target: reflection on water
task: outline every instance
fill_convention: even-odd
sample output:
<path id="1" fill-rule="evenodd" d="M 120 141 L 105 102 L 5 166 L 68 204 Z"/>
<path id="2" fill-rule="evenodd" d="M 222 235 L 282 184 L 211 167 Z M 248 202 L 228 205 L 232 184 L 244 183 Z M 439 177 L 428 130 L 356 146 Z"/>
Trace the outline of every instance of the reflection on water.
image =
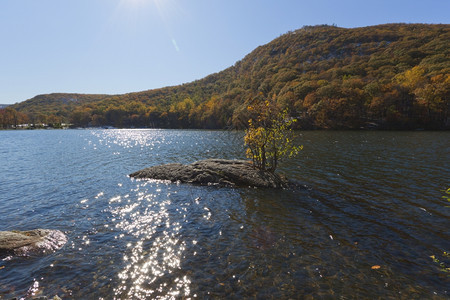
<path id="1" fill-rule="evenodd" d="M 282 171 L 309 187 L 301 190 L 283 190 L 239 189 L 173 184 L 157 181 L 141 181 L 130 179 L 127 174 L 147 166 L 172 162 L 186 163 L 210 157 L 243 158 L 242 133 L 203 131 L 139 130 L 70 131 L 0 132 L 0 176 L 1 230 L 26 230 L 38 227 L 58 229 L 66 233 L 69 241 L 63 248 L 47 256 L 9 257 L 0 261 L 0 298 L 48 296 L 53 297 L 86 299 L 267 298 L 377 298 L 396 299 L 425 298 L 446 299 L 449 291 L 449 277 L 435 261 L 447 262 L 444 253 L 450 251 L 449 220 L 450 212 L 442 198 L 442 189 L 449 186 L 450 145 L 448 132 L 303 132 L 301 142 L 305 147 L 297 161 L 282 165 Z"/>
<path id="2" fill-rule="evenodd" d="M 180 232 L 181 228 L 180 221 L 171 220 L 168 211 L 171 205 L 171 200 L 156 201 L 154 196 L 145 187 L 147 183 L 140 184 L 136 192 L 139 198 L 131 204 L 128 200 L 124 206 L 112 209 L 113 219 L 116 223 L 116 228 L 122 230 L 123 233 L 115 237 L 120 239 L 127 235 L 133 235 L 137 241 L 127 243 L 127 250 L 122 258 L 126 265 L 118 275 L 120 283 L 114 290 L 116 298 L 155 298 L 162 295 L 177 296 L 189 296 L 190 292 L 189 287 L 190 281 L 186 276 L 177 277 L 182 256 L 185 249 L 186 241 L 180 240 Z M 177 209 L 181 218 L 187 207 L 180 205 Z M 111 202 L 121 202 L 120 197 L 111 198 Z"/>

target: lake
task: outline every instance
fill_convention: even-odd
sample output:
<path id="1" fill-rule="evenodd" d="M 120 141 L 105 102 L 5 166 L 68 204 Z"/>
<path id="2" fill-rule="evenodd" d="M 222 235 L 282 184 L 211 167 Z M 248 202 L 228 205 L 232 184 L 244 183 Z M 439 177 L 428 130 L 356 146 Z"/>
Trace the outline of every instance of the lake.
<path id="1" fill-rule="evenodd" d="M 0 260 L 0 299 L 40 296 L 83 299 L 257 298 L 261 299 L 312 298 L 449 299 L 450 277 L 444 270 L 450 266 L 450 259 L 444 252 L 450 252 L 450 203 L 443 197 L 450 186 L 450 132 L 301 131 L 298 142 L 305 147 L 296 159 L 284 162 L 279 170 L 306 187 L 289 191 L 247 188 L 225 188 L 133 180 L 126 175 L 149 166 L 171 162 L 187 163 L 206 158 L 244 159 L 243 132 L 168 130 L 62 130 L 0 131 L 0 230 L 59 229 L 67 235 L 68 241 L 63 248 L 46 256 L 4 257 Z"/>

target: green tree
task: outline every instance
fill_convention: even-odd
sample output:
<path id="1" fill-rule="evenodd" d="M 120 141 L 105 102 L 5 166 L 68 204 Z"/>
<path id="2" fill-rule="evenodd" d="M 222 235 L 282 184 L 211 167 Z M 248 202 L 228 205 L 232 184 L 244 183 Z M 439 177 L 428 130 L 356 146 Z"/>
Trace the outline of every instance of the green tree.
<path id="1" fill-rule="evenodd" d="M 262 102 L 249 105 L 247 109 L 252 115 L 248 122 L 248 127 L 244 139 L 245 143 L 248 147 L 246 153 L 248 158 L 252 159 L 254 166 L 262 170 L 266 170 L 271 172 L 275 172 L 279 162 L 286 158 L 296 156 L 303 146 L 297 146 L 293 143 L 295 137 L 291 127 L 297 120 L 288 116 L 288 109 L 280 110 L 275 103 L 267 100 Z"/>

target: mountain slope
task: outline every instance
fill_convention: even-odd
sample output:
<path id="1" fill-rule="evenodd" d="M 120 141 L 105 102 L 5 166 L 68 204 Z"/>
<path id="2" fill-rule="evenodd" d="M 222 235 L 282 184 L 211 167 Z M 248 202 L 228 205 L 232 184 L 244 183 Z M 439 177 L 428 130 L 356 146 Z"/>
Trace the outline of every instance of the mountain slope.
<path id="1" fill-rule="evenodd" d="M 356 128 L 365 127 L 396 128 L 421 128 L 440 129 L 449 128 L 450 68 L 450 25 L 402 24 L 387 24 L 361 28 L 348 29 L 331 26 L 308 26 L 281 36 L 266 45 L 260 46 L 232 67 L 189 84 L 121 95 L 95 95 L 59 94 L 41 95 L 13 106 L 18 111 L 26 113 L 57 116 L 61 119 L 68 119 L 79 126 L 92 125 L 112 125 L 120 127 L 221 128 L 229 127 L 242 127 L 246 121 L 246 107 L 251 99 L 269 98 L 290 109 L 293 115 L 298 117 L 301 128 Z"/>

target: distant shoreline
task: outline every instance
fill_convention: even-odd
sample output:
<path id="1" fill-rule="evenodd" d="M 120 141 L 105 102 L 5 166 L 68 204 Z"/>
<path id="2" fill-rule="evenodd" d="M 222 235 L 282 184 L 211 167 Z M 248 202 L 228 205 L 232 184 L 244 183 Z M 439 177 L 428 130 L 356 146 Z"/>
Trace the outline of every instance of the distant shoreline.
<path id="1" fill-rule="evenodd" d="M 48 130 L 126 130 L 130 129 L 135 130 L 178 130 L 199 131 L 197 130 L 206 131 L 244 131 L 244 129 L 219 129 L 197 128 L 167 128 L 133 127 L 124 127 L 120 128 L 112 127 L 72 127 L 68 126 L 62 127 L 54 127 L 46 126 L 44 127 L 32 127 L 10 128 L 0 128 L 0 131 L 7 131 Z M 441 129 L 409 128 L 361 128 L 357 129 L 347 128 L 332 128 L 328 129 L 318 128 L 311 129 L 310 127 L 306 129 L 296 129 L 293 131 L 307 131 L 311 132 L 316 131 L 330 132 L 337 131 L 345 131 L 366 132 L 370 131 L 377 132 L 393 132 L 397 131 L 402 132 L 437 132 L 450 131 L 450 129 L 445 128 Z"/>

